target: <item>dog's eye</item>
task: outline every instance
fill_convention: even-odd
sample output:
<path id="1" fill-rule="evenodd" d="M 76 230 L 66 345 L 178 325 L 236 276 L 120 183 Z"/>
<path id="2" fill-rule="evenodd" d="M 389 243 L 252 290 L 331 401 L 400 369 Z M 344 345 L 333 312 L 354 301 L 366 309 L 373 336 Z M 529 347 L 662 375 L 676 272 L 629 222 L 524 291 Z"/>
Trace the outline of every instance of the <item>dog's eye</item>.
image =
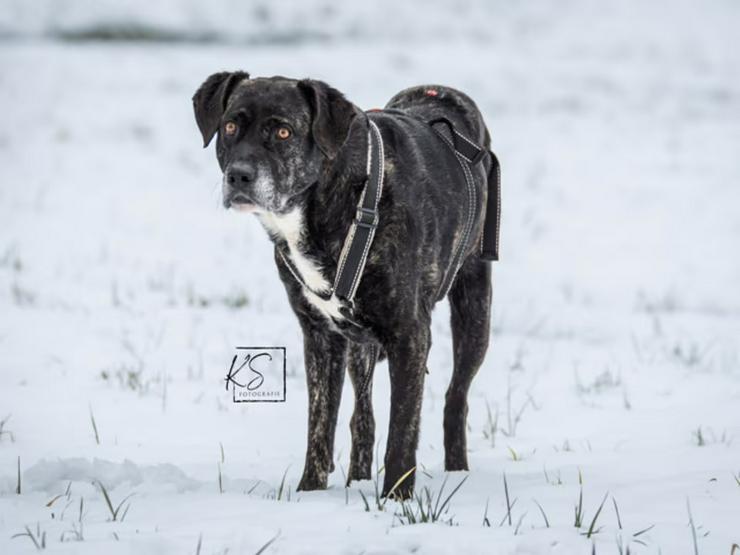
<path id="1" fill-rule="evenodd" d="M 229 136 L 233 136 L 237 131 L 237 127 L 236 123 L 232 121 L 227 121 L 224 126 L 224 130 L 225 134 Z"/>
<path id="2" fill-rule="evenodd" d="M 279 127 L 276 132 L 276 134 L 277 138 L 281 140 L 285 140 L 289 138 L 292 134 L 290 129 L 287 127 L 282 126 L 284 127 Z"/>

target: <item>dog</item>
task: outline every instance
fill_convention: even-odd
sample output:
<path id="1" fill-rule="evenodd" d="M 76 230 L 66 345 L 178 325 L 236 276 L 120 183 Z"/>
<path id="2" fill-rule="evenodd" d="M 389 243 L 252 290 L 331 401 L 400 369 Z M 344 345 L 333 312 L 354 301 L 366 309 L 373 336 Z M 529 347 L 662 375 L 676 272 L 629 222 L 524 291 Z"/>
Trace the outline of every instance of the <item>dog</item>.
<path id="1" fill-rule="evenodd" d="M 354 410 L 350 424 L 352 443 L 347 481 L 370 479 L 375 429 L 371 398 L 372 378 L 376 361 L 388 358 L 391 388 L 390 414 L 382 495 L 403 499 L 413 495 L 423 387 L 431 341 L 430 325 L 433 306 L 445 296 L 449 297 L 454 357 L 453 373 L 445 397 L 444 420 L 445 470 L 467 470 L 466 435 L 467 393 L 488 349 L 492 290 L 490 262 L 480 256 L 492 163 L 491 156 L 474 165 L 461 159 L 453 146 L 454 133 L 488 151 L 491 138 L 477 106 L 466 94 L 445 86 L 414 86 L 395 95 L 383 110 L 364 112 L 323 81 L 280 77 L 252 78 L 244 71 L 216 73 L 208 77 L 193 96 L 194 115 L 206 148 L 216 136 L 216 155 L 223 174 L 223 207 L 256 214 L 275 246 L 275 262 L 291 306 L 302 328 L 309 403 L 307 453 L 299 490 L 326 489 L 329 474 L 334 470 L 333 445 L 345 369 L 354 385 Z M 333 293 L 332 284 L 344 259 L 348 233 L 354 232 L 371 162 L 382 167 L 375 225 L 362 269 L 355 269 L 355 289 L 349 301 Z M 369 144 L 374 129 L 382 146 L 374 155 Z"/>

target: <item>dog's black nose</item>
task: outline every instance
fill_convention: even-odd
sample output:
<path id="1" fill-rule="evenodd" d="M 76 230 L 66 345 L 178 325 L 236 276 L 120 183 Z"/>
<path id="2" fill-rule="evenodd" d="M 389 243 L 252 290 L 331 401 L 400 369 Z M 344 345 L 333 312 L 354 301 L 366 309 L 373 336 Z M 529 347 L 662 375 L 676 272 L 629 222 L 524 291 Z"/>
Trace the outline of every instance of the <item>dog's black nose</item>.
<path id="1" fill-rule="evenodd" d="M 238 187 L 240 185 L 245 185 L 253 182 L 256 177 L 256 168 L 253 164 L 241 163 L 232 165 L 227 171 L 227 181 L 230 185 Z"/>

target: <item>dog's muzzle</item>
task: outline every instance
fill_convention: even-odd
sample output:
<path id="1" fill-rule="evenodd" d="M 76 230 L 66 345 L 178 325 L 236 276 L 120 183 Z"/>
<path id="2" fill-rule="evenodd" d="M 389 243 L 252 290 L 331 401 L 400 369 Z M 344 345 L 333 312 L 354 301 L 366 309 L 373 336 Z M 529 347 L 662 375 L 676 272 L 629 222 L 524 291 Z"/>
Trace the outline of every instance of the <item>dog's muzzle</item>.
<path id="1" fill-rule="evenodd" d="M 229 165 L 224 173 L 223 184 L 223 203 L 225 208 L 232 208 L 237 210 L 250 212 L 256 209 L 256 205 L 252 197 L 252 190 L 257 174 L 257 170 L 254 165 L 246 163 L 236 163 Z"/>

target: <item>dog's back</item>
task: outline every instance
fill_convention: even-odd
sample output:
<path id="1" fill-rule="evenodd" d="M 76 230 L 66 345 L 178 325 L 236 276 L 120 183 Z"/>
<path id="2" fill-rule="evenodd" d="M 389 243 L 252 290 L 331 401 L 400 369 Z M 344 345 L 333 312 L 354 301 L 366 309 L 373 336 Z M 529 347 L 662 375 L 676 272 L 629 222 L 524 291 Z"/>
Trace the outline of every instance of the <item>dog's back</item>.
<path id="1" fill-rule="evenodd" d="M 433 303 L 445 296 L 459 266 L 470 256 L 480 256 L 488 188 L 488 173 L 491 162 L 486 156 L 480 164 L 467 162 L 456 153 L 449 125 L 430 125 L 442 119 L 470 141 L 488 151 L 490 140 L 482 116 L 473 100 L 457 89 L 436 85 L 422 85 L 406 89 L 395 95 L 381 111 L 373 110 L 369 115 L 379 126 L 386 142 L 386 156 L 394 170 L 386 176 L 386 186 L 381 205 L 383 215 L 374 246 L 374 253 L 395 250 L 400 237 L 414 246 L 401 263 L 405 275 L 416 275 L 421 267 L 426 269 L 419 278 L 425 292 L 423 304 Z"/>
<path id="2" fill-rule="evenodd" d="M 487 149 L 490 149 L 490 138 L 481 114 L 475 102 L 467 95 L 453 88 L 439 85 L 420 85 L 405 89 L 394 95 L 386 105 L 385 109 L 399 110 L 425 121 L 432 121 L 438 118 L 443 117 L 453 122 L 459 130 Z"/>

